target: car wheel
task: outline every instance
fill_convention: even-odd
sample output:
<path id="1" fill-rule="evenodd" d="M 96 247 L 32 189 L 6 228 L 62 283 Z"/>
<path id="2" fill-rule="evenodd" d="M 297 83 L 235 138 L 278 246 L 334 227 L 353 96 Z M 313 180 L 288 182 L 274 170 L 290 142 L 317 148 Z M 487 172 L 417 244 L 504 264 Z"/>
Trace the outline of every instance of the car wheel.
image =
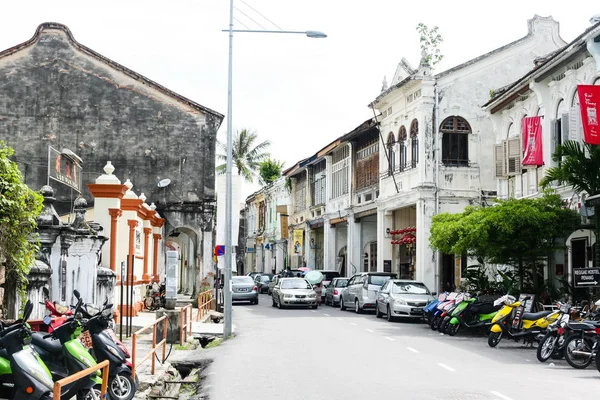
<path id="1" fill-rule="evenodd" d="M 340 304 L 340 310 L 342 311 L 346 310 L 346 309 L 343 298 L 341 297 L 340 296 L 340 301 L 339 306 Z"/>
<path id="2" fill-rule="evenodd" d="M 376 318 L 382 318 L 383 314 L 380 311 L 378 303 L 376 301 L 376 306 L 375 304 L 376 310 Z"/>
<path id="3" fill-rule="evenodd" d="M 315 306 L 311 306 L 312 309 L 317 309 L 318 305 L 313 305 Z"/>
<path id="4" fill-rule="evenodd" d="M 362 313 L 362 309 L 360 307 L 358 299 L 356 299 L 355 302 L 355 313 L 358 314 Z"/>
<path id="5" fill-rule="evenodd" d="M 272 298 L 272 307 L 276 307 L 277 305 L 275 301 L 275 299 L 273 295 Z"/>
<path id="6" fill-rule="evenodd" d="M 277 304 L 277 305 L 279 309 L 283 309 L 284 307 L 281 302 L 281 300 L 279 297 Z"/>
<path id="7" fill-rule="evenodd" d="M 270 296 L 272 296 L 272 292 L 269 290 L 268 289 L 267 294 Z"/>
<path id="8" fill-rule="evenodd" d="M 390 306 L 388 304 L 387 309 L 387 316 L 386 314 L 387 321 L 392 322 L 395 320 L 395 319 L 392 314 Z"/>

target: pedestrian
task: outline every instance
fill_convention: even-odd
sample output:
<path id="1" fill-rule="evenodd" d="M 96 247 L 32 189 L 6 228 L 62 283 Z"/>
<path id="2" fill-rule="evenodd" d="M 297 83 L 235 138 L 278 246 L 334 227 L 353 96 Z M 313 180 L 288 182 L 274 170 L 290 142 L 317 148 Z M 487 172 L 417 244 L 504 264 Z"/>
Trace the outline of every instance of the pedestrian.
<path id="1" fill-rule="evenodd" d="M 321 305 L 322 301 L 322 282 L 319 283 L 314 285 L 313 284 L 313 289 L 316 293 L 316 295 L 317 305 Z"/>

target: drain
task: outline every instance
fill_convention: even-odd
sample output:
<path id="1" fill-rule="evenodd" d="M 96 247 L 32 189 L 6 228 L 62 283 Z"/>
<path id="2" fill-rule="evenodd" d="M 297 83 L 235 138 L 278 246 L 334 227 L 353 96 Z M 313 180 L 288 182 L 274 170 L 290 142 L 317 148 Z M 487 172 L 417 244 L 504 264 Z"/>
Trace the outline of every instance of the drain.
<path id="1" fill-rule="evenodd" d="M 208 400 L 209 398 L 207 391 L 203 384 L 206 377 L 205 369 L 212 363 L 212 359 L 204 359 L 196 362 L 182 361 L 181 362 L 177 361 L 171 364 L 174 369 L 178 372 L 179 377 L 173 380 L 164 382 L 170 386 L 173 385 L 177 385 L 178 389 L 177 398 L 181 400 Z"/>

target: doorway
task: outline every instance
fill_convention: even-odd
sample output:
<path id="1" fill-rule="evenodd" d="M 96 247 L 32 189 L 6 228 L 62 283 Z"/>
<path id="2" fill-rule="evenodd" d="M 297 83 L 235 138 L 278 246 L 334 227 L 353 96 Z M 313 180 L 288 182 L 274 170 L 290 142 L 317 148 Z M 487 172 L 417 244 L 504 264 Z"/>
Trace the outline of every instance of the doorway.
<path id="1" fill-rule="evenodd" d="M 445 292 L 446 291 L 451 292 L 455 290 L 455 284 L 454 286 L 455 278 L 455 265 L 454 267 L 455 260 L 455 256 L 452 254 L 443 254 L 442 257 L 441 286 Z"/>
<path id="2" fill-rule="evenodd" d="M 587 246 L 587 238 L 582 238 L 580 239 L 572 240 L 571 244 L 572 246 L 572 268 L 587 268 L 588 266 L 586 254 Z"/>

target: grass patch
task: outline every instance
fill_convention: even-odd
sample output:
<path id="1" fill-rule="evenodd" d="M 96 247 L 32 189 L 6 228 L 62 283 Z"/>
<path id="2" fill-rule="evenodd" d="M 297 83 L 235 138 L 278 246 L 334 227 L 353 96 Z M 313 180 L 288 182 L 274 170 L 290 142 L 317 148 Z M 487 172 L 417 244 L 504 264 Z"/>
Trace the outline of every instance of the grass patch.
<path id="1" fill-rule="evenodd" d="M 211 342 L 207 344 L 205 348 L 207 349 L 212 348 L 214 348 L 218 346 L 223 342 L 223 338 L 217 338 Z"/>
<path id="2" fill-rule="evenodd" d="M 179 344 L 175 344 L 174 347 L 175 350 L 188 350 L 190 346 L 190 343 L 187 343 L 183 345 Z"/>

